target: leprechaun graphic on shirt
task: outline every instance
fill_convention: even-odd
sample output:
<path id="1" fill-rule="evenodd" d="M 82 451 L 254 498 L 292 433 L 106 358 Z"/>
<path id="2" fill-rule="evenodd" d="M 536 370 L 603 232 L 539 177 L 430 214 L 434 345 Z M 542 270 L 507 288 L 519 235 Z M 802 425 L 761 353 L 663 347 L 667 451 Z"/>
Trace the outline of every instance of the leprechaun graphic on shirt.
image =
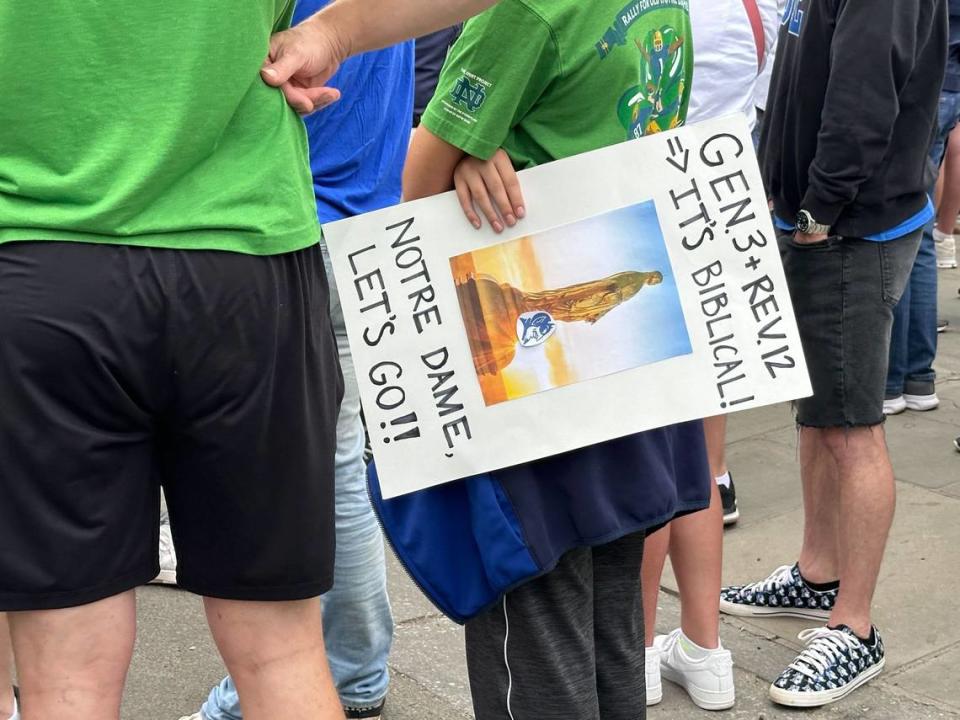
<path id="1" fill-rule="evenodd" d="M 424 115 L 423 125 L 434 134 L 474 156 L 487 158 L 502 146 L 516 167 L 520 169 L 677 127 L 684 122 L 689 101 L 693 66 L 693 43 L 689 15 L 689 0 L 635 0 L 624 6 L 624 0 L 504 0 L 468 23 L 449 54 L 434 98 Z"/>
<path id="2" fill-rule="evenodd" d="M 621 10 L 616 20 L 596 45 L 600 59 L 606 59 L 618 45 L 634 46 L 641 56 L 640 71 L 637 84 L 625 89 L 617 104 L 618 117 L 629 138 L 636 138 L 674 128 L 682 123 L 689 100 L 689 87 L 688 74 L 692 69 L 692 44 L 688 25 L 660 24 L 667 10 L 682 10 L 682 19 L 688 20 L 688 0 L 637 0 Z"/>

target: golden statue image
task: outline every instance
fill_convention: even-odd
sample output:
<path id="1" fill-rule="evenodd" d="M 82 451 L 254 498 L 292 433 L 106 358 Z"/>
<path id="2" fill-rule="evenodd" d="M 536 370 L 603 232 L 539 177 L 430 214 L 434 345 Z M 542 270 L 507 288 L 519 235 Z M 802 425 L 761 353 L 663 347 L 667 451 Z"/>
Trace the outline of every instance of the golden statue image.
<path id="1" fill-rule="evenodd" d="M 548 313 L 552 321 L 596 323 L 612 310 L 637 295 L 642 288 L 659 284 L 664 280 L 660 271 L 645 272 L 626 271 L 598 280 L 585 282 L 553 290 L 529 292 L 498 281 L 489 275 L 471 276 L 457 283 L 457 292 L 476 369 L 479 375 L 494 375 L 510 365 L 520 344 L 517 327 L 519 319 L 529 313 Z"/>

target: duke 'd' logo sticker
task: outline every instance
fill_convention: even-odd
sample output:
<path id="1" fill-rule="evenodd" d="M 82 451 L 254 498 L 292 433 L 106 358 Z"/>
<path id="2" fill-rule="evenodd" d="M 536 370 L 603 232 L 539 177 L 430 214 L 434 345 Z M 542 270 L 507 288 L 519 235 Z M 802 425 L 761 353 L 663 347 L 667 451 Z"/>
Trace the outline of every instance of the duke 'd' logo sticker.
<path id="1" fill-rule="evenodd" d="M 556 331 L 556 324 L 550 313 L 543 311 L 524 312 L 517 320 L 517 333 L 520 345 L 524 348 L 532 348 L 543 344 Z"/>

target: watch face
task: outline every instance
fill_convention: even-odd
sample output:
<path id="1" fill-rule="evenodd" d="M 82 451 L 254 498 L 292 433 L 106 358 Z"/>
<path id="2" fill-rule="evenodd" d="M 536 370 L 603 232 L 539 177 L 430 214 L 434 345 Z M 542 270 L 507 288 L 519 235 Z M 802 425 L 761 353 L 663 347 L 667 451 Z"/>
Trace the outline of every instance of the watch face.
<path id="1" fill-rule="evenodd" d="M 811 220 L 810 216 L 806 212 L 802 211 L 798 214 L 796 222 L 796 227 L 798 231 L 802 233 L 806 233 L 809 229 Z"/>

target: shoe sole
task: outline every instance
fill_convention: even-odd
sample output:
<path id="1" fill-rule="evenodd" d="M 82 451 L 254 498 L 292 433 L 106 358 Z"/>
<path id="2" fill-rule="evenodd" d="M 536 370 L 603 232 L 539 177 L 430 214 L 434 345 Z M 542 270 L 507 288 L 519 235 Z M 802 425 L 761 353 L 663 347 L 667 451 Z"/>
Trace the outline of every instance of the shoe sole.
<path id="1" fill-rule="evenodd" d="M 169 585 L 177 585 L 176 572 L 175 570 L 165 570 L 160 571 L 156 578 L 155 578 L 148 584 Z"/>
<path id="2" fill-rule="evenodd" d="M 885 658 L 882 658 L 877 664 L 866 670 L 855 680 L 841 688 L 816 692 L 794 692 L 786 691 L 771 685 L 769 695 L 772 701 L 783 706 L 794 707 L 819 707 L 839 701 L 876 676 L 882 671 L 885 665 Z"/>
<path id="3" fill-rule="evenodd" d="M 883 407 L 883 414 L 886 416 L 891 416 L 900 414 L 906 411 L 908 407 L 906 401 L 901 398 L 898 402 L 885 401 Z"/>
<path id="4" fill-rule="evenodd" d="M 662 682 L 653 687 L 647 687 L 646 694 L 646 706 L 649 707 L 659 704 L 663 700 Z"/>
<path id="5" fill-rule="evenodd" d="M 766 606 L 754 606 L 735 603 L 721 599 L 719 608 L 721 612 L 729 615 L 743 617 L 792 617 L 823 620 L 829 619 L 831 611 L 825 610 L 773 607 Z"/>
<path id="6" fill-rule="evenodd" d="M 735 703 L 735 691 L 732 687 L 729 691 L 710 691 L 687 685 L 678 674 L 676 674 L 670 669 L 662 665 L 661 674 L 663 678 L 685 690 L 693 703 L 701 709 L 714 711 L 730 709 Z"/>
<path id="7" fill-rule="evenodd" d="M 906 408 L 913 411 L 924 412 L 933 410 L 939 408 L 939 398 L 935 396 L 918 396 L 905 394 L 904 397 Z"/>
<path id="8" fill-rule="evenodd" d="M 738 508 L 729 513 L 725 513 L 723 517 L 723 522 L 724 526 L 728 526 L 737 523 L 740 518 L 740 514 Z"/>
<path id="9" fill-rule="evenodd" d="M 943 263 L 937 262 L 937 269 L 957 269 L 957 263 Z"/>

